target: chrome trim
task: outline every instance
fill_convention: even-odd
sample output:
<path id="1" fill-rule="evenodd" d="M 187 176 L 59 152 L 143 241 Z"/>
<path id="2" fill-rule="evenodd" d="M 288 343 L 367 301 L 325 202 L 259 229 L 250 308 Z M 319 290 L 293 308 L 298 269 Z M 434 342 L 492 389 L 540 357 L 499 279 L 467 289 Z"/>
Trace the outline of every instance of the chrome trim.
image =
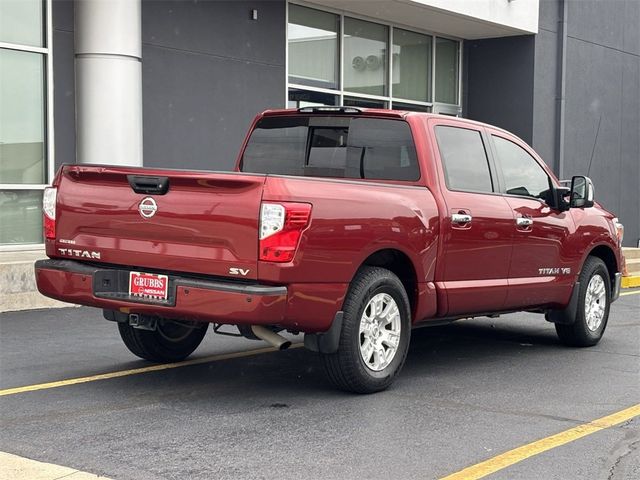
<path id="1" fill-rule="evenodd" d="M 603 277 L 599 274 L 595 274 L 590 280 L 586 290 L 584 304 L 584 314 L 587 327 L 591 332 L 595 332 L 601 327 L 604 320 L 607 306 L 606 285 Z"/>
<path id="2" fill-rule="evenodd" d="M 472 220 L 472 216 L 468 214 L 463 214 L 455 213 L 451 215 L 451 222 L 457 224 L 463 224 L 470 223 Z"/>
<path id="3" fill-rule="evenodd" d="M 402 325 L 399 309 L 393 297 L 386 293 L 378 293 L 369 301 L 362 314 L 359 329 L 359 349 L 362 360 L 367 368 L 375 372 L 380 372 L 389 366 L 393 360 L 400 346 Z"/>
<path id="4" fill-rule="evenodd" d="M 530 226 L 533 224 L 533 220 L 530 218 L 522 217 L 518 217 L 517 219 L 516 217 L 516 222 L 517 226 Z"/>

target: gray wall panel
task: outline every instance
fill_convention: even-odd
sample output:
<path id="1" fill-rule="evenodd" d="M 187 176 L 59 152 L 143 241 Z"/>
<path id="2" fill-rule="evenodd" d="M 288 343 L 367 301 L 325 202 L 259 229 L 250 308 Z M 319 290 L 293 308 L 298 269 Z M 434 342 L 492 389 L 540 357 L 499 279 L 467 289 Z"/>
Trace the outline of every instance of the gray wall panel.
<path id="1" fill-rule="evenodd" d="M 569 36 L 616 49 L 624 49 L 624 29 L 629 28 L 638 28 L 628 24 L 626 13 L 625 0 L 567 0 L 568 2 Z"/>
<path id="2" fill-rule="evenodd" d="M 75 139 L 75 86 L 74 69 L 73 2 L 56 0 L 53 4 L 53 52 L 54 86 L 54 130 L 55 152 L 55 170 L 63 163 L 75 163 L 76 156 Z"/>
<path id="3" fill-rule="evenodd" d="M 285 57 L 284 43 L 285 35 L 285 1 L 245 1 L 233 0 L 167 1 L 143 0 L 143 44 L 161 46 L 176 49 L 254 61 L 260 63 L 284 65 Z M 251 20 L 250 13 L 252 9 L 258 10 L 258 21 Z"/>
<path id="4" fill-rule="evenodd" d="M 624 36 L 623 51 L 640 55 L 640 1 L 636 0 L 625 0 L 625 22 L 623 28 Z"/>
<path id="5" fill-rule="evenodd" d="M 620 207 L 617 189 L 620 181 L 620 140 L 621 116 L 620 112 L 622 97 L 621 87 L 622 65 L 618 52 L 604 47 L 570 38 L 568 42 L 567 75 L 567 82 L 570 87 L 567 91 L 566 116 L 565 169 L 567 176 L 578 174 L 590 175 L 598 188 L 598 199 L 608 208 L 616 210 Z"/>
<path id="6" fill-rule="evenodd" d="M 229 169 L 233 167 L 239 148 L 252 119 L 257 112 L 272 107 L 283 107 L 284 71 L 283 67 L 254 64 L 204 55 L 192 54 L 145 45 L 143 49 L 144 158 L 145 166 L 200 169 Z"/>
<path id="7" fill-rule="evenodd" d="M 63 30 L 71 32 L 74 30 L 74 9 L 73 0 L 52 0 L 53 7 L 52 11 L 53 15 L 53 26 L 54 30 Z"/>
<path id="8" fill-rule="evenodd" d="M 465 79 L 467 83 L 465 87 L 467 104 L 465 108 L 465 116 L 504 128 L 514 133 L 530 144 L 532 139 L 534 50 L 534 36 L 520 36 L 515 37 L 470 41 L 465 42 L 465 51 L 467 72 Z"/>
<path id="9" fill-rule="evenodd" d="M 626 226 L 625 245 L 635 246 L 640 236 L 640 120 L 640 86 L 638 82 L 640 35 L 638 28 L 640 21 L 640 2 L 635 0 L 597 1 L 591 0 L 568 0 L 568 36 L 566 75 L 565 146 L 565 178 L 577 174 L 588 174 L 595 180 L 597 200 L 618 215 Z M 550 113 L 549 96 L 556 96 L 557 70 L 551 66 L 558 61 L 558 50 L 553 48 L 553 33 L 542 31 L 536 37 L 536 50 L 534 130 L 534 146 L 543 156 L 556 141 L 556 133 L 549 125 Z M 553 24 L 553 14 L 560 18 L 562 4 L 543 0 L 540 4 L 541 29 Z M 596 129 L 600 120 L 600 131 L 596 142 Z M 593 150 L 593 162 L 589 173 L 589 161 Z M 556 46 L 561 39 L 555 38 Z"/>
<path id="10" fill-rule="evenodd" d="M 622 63 L 622 94 L 621 117 L 621 182 L 619 187 L 620 195 L 620 205 L 618 213 L 626 228 L 625 235 L 628 245 L 635 246 L 640 238 L 640 91 L 640 58 L 631 55 L 619 53 Z"/>
<path id="11" fill-rule="evenodd" d="M 208 169 L 230 169 L 233 165 L 242 141 L 252 119 L 258 112 L 268 108 L 282 108 L 285 103 L 285 3 L 268 1 L 247 2 L 241 1 L 145 1 L 143 5 L 143 91 L 144 165 L 149 166 Z M 250 10 L 258 9 L 258 21 L 250 20 Z"/>
<path id="12" fill-rule="evenodd" d="M 550 31 L 557 32 L 558 24 L 557 26 L 559 8 L 561 8 L 561 0 L 539 0 L 539 29 L 544 29 Z"/>
<path id="13" fill-rule="evenodd" d="M 574 174 L 590 174 L 596 186 L 597 200 L 618 216 L 625 225 L 625 246 L 636 246 L 640 235 L 640 57 L 634 54 L 620 52 L 610 48 L 570 38 L 568 44 L 567 130 L 565 155 L 567 176 Z M 601 118 L 600 131 L 596 140 L 596 128 Z M 593 150 L 593 160 L 590 172 L 588 165 Z"/>
<path id="14" fill-rule="evenodd" d="M 533 147 L 545 161 L 549 165 L 558 172 L 558 165 L 555 152 L 556 146 L 557 112 L 557 93 L 558 56 L 558 39 L 556 33 L 541 30 L 536 37 L 535 50 L 535 60 L 533 128 Z"/>

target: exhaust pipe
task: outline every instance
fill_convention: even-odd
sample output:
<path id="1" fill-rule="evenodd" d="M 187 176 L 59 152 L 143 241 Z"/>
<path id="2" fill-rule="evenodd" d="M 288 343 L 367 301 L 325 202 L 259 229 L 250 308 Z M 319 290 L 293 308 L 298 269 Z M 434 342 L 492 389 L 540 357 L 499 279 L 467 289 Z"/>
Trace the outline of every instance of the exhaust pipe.
<path id="1" fill-rule="evenodd" d="M 257 325 L 252 325 L 251 330 L 254 335 L 270 344 L 274 347 L 279 350 L 285 350 L 291 346 L 291 341 L 267 328 Z"/>

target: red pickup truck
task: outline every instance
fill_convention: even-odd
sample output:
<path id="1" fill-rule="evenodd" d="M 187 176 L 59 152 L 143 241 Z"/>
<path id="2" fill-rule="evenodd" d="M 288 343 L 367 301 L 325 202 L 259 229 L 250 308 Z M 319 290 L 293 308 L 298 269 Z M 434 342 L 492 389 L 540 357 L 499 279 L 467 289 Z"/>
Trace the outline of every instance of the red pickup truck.
<path id="1" fill-rule="evenodd" d="M 116 322 L 125 345 L 137 356 L 157 362 L 178 361 L 190 355 L 200 343 L 210 322 L 218 333 L 223 325 L 236 326 L 240 335 L 264 340 L 282 349 L 290 344 L 279 332 L 305 333 L 304 346 L 319 353 L 331 381 L 341 389 L 365 393 L 385 389 L 402 369 L 413 327 L 516 311 L 538 312 L 554 323 L 561 342 L 578 347 L 597 344 L 606 326 L 610 305 L 619 295 L 622 266 L 621 245 L 623 228 L 614 216 L 594 202 L 592 181 L 582 176 L 573 177 L 570 188 L 559 182 L 538 155 L 522 140 L 499 128 L 468 120 L 432 114 L 337 107 L 309 107 L 296 110 L 267 111 L 257 116 L 243 145 L 234 172 L 190 171 L 86 165 L 64 165 L 44 195 L 44 225 L 48 260 L 37 261 L 35 269 L 39 292 L 58 300 L 104 309 L 104 317 Z"/>

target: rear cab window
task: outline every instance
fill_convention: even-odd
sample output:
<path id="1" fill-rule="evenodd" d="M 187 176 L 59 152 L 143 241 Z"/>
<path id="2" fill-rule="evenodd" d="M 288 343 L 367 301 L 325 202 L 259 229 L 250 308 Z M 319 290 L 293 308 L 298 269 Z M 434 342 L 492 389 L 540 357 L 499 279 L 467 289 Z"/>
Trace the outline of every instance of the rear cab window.
<path id="1" fill-rule="evenodd" d="M 420 177 L 416 150 L 409 125 L 403 120 L 345 116 L 284 116 L 280 117 L 263 117 L 257 123 L 244 150 L 240 168 L 244 172 L 301 176 L 407 181 L 417 181 Z"/>

